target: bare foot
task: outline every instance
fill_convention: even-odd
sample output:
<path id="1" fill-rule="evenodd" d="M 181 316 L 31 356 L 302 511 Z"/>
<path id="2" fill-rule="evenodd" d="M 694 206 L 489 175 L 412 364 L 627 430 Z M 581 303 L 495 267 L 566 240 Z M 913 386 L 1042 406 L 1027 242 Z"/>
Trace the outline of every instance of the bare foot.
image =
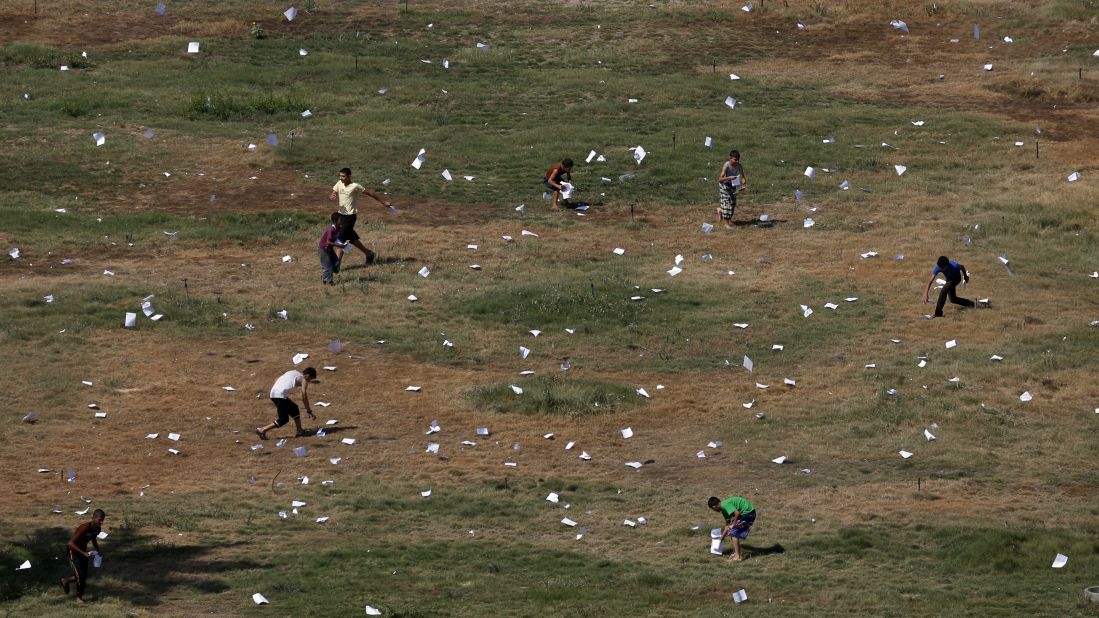
<path id="1" fill-rule="evenodd" d="M 735 554 L 727 559 L 730 561 L 741 561 L 743 560 L 742 556 L 736 555 Z"/>
<path id="2" fill-rule="evenodd" d="M 60 583 L 63 589 L 65 594 L 68 595 L 70 591 L 70 587 L 69 583 L 65 578 L 61 578 Z"/>
<path id="3" fill-rule="evenodd" d="M 81 597 L 75 597 L 75 601 L 78 603 L 83 604 L 85 603 L 84 599 Z"/>

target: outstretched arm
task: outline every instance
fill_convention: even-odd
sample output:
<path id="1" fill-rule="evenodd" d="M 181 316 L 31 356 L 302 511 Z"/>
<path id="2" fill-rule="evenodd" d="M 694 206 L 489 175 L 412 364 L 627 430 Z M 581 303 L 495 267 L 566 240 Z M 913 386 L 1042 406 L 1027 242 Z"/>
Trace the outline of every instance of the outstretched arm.
<path id="1" fill-rule="evenodd" d="M 388 208 L 392 207 L 391 202 L 387 201 L 372 191 L 364 187 L 362 192 L 381 204 L 382 205 Z"/>
<path id="2" fill-rule="evenodd" d="M 302 376 L 302 397 L 304 406 L 306 411 L 311 419 L 316 419 L 311 409 L 308 394 L 308 388 L 309 380 Z"/>
<path id="3" fill-rule="evenodd" d="M 930 278 L 925 289 L 924 296 L 924 303 L 929 302 L 929 293 L 930 289 L 936 278 L 936 274 L 933 274 Z"/>

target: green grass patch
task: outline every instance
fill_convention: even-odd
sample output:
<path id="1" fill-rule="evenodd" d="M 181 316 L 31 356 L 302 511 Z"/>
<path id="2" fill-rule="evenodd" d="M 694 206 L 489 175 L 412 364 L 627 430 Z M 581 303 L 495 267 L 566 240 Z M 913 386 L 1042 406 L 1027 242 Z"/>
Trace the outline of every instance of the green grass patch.
<path id="1" fill-rule="evenodd" d="M 79 52 L 59 49 L 51 46 L 32 43 L 13 42 L 0 46 L 0 64 L 15 68 L 48 69 L 59 71 L 61 66 L 68 66 L 72 70 L 89 68 L 90 64 Z"/>
<path id="2" fill-rule="evenodd" d="M 572 275 L 550 283 L 497 286 L 472 298 L 456 300 L 454 310 L 477 321 L 517 326 L 534 325 L 547 329 L 581 326 L 588 333 L 610 328 L 617 330 L 635 322 L 644 314 L 650 312 L 650 305 L 631 299 L 633 289 L 625 270 L 612 268 L 593 273 L 588 280 Z"/>
<path id="3" fill-rule="evenodd" d="M 278 519 L 290 498 L 257 486 L 215 494 L 151 495 L 126 507 L 108 508 L 109 539 L 101 543 L 110 563 L 90 580 L 91 606 L 82 612 L 103 615 L 178 607 L 180 594 L 240 615 L 262 615 L 273 607 L 286 614 L 309 616 L 358 611 L 367 603 L 393 615 L 453 616 L 524 615 L 527 608 L 563 614 L 656 614 L 729 615 L 732 589 L 746 588 L 751 602 L 780 618 L 828 615 L 890 615 L 899 611 L 912 616 L 1083 615 L 1082 591 L 1099 561 L 1099 547 L 1088 531 L 1053 528 L 1027 530 L 935 520 L 906 528 L 886 523 L 830 527 L 822 521 L 806 531 L 779 510 L 766 510 L 744 549 L 750 560 L 730 575 L 729 566 L 706 554 L 705 530 L 689 531 L 696 519 L 676 508 L 679 519 L 655 519 L 639 530 L 622 528 L 620 512 L 634 513 L 655 497 L 651 492 L 626 492 L 558 482 L 521 484 L 503 491 L 486 484 L 455 485 L 422 500 L 409 485 L 351 481 L 334 489 L 300 488 L 293 495 L 308 502 L 301 515 Z M 0 559 L 13 565 L 29 558 L 35 566 L 29 571 L 0 571 L 0 601 L 14 613 L 63 614 L 71 604 L 56 591 L 57 564 L 69 527 L 58 525 L 23 526 L 11 521 L 4 525 Z M 583 540 L 556 522 L 562 512 L 541 499 L 550 486 L 581 509 L 574 516 L 589 525 Z M 1053 571 L 1048 565 L 1058 551 L 1070 556 L 1069 569 Z M 267 608 L 253 605 L 249 595 L 258 590 L 272 602 Z M 333 517 L 325 526 L 312 521 L 319 512 Z M 1006 577 L 1016 582 L 1009 591 L 998 585 Z"/>
<path id="4" fill-rule="evenodd" d="M 310 107 L 307 101 L 297 99 L 292 95 L 277 95 L 272 93 L 236 95 L 221 91 L 211 93 L 194 93 L 185 107 L 185 115 L 192 120 L 203 118 L 225 121 L 248 119 L 281 114 L 300 113 Z"/>
<path id="5" fill-rule="evenodd" d="M 643 403 L 643 398 L 635 392 L 636 387 L 589 379 L 575 379 L 558 376 L 532 378 L 477 386 L 467 391 L 464 397 L 474 406 L 495 412 L 531 415 L 539 414 L 577 417 L 613 413 Z M 512 390 L 512 385 L 522 388 L 523 392 L 520 396 Z"/>
<path id="6" fill-rule="evenodd" d="M 259 241 L 287 242 L 315 229 L 318 238 L 324 229 L 325 217 L 319 214 L 288 211 L 272 211 L 252 213 L 224 212 L 212 206 L 206 216 L 168 214 L 160 212 L 115 212 L 98 214 L 93 207 L 75 206 L 63 199 L 46 200 L 36 199 L 25 193 L 0 193 L 0 226 L 26 252 L 70 252 L 95 246 L 131 246 L 143 249 L 175 242 L 164 232 L 174 232 L 184 243 L 192 244 L 196 242 L 222 246 L 226 243 L 238 245 Z M 41 205 L 38 209 L 26 208 L 29 200 Z M 65 208 L 68 212 L 56 212 L 55 207 Z"/>

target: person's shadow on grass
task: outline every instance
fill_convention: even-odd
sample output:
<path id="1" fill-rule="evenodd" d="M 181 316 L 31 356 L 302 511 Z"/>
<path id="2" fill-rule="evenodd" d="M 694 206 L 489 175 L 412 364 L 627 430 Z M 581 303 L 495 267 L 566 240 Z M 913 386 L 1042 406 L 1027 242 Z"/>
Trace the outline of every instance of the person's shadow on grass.
<path id="1" fill-rule="evenodd" d="M 760 221 L 758 218 L 750 220 L 741 220 L 733 221 L 732 224 L 735 227 L 744 227 L 751 226 L 763 228 L 770 228 L 780 223 L 786 223 L 788 220 L 780 219 L 775 219 L 771 218 L 766 221 Z"/>
<path id="2" fill-rule="evenodd" d="M 327 426 L 323 427 L 325 435 L 336 434 L 358 428 L 354 426 L 337 426 Z M 315 437 L 321 428 L 314 429 L 310 429 L 302 429 L 305 435 L 302 437 Z"/>
<path id="3" fill-rule="evenodd" d="M 374 266 L 394 264 L 409 264 L 419 262 L 418 258 L 412 257 L 402 257 L 392 256 L 380 257 L 380 256 L 368 263 L 356 260 L 353 264 L 341 265 L 340 272 L 365 269 Z"/>
<path id="4" fill-rule="evenodd" d="M 776 543 L 768 547 L 757 547 L 741 543 L 742 554 L 746 557 L 760 557 L 773 554 L 780 554 L 785 552 L 785 548 L 780 544 Z"/>

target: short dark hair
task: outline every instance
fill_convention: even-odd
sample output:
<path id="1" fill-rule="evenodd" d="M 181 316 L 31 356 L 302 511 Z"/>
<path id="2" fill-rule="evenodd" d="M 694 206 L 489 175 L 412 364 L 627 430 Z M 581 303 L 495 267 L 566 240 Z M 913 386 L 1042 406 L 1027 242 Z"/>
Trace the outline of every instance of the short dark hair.
<path id="1" fill-rule="evenodd" d="M 937 260 L 936 264 L 940 269 L 948 267 L 950 262 L 949 258 L 946 256 L 940 256 Z"/>
<path id="2" fill-rule="evenodd" d="M 314 367 L 307 367 L 302 372 L 304 376 L 311 380 L 317 378 L 317 373 Z"/>
<path id="3" fill-rule="evenodd" d="M 571 168 L 574 164 L 574 162 L 570 159 L 572 158 L 566 158 L 562 160 L 562 166 L 567 168 Z"/>
<path id="4" fill-rule="evenodd" d="M 330 216 L 330 220 L 333 224 L 334 223 L 338 222 L 340 219 L 340 215 L 338 211 L 336 212 L 332 212 Z"/>
<path id="5" fill-rule="evenodd" d="M 105 512 L 101 509 L 96 508 L 93 512 L 93 518 L 105 518 Z"/>
<path id="6" fill-rule="evenodd" d="M 735 157 L 739 159 L 740 158 L 740 154 L 738 150 L 734 149 L 732 149 L 729 154 L 730 157 Z"/>
<path id="7" fill-rule="evenodd" d="M 721 502 L 719 498 L 711 496 L 708 500 L 708 506 L 711 508 L 716 507 L 714 506 L 719 506 Z"/>
<path id="8" fill-rule="evenodd" d="M 346 174 L 350 177 L 352 173 L 350 168 L 349 167 L 345 167 L 341 169 L 340 168 L 340 173 L 342 173 Z"/>

